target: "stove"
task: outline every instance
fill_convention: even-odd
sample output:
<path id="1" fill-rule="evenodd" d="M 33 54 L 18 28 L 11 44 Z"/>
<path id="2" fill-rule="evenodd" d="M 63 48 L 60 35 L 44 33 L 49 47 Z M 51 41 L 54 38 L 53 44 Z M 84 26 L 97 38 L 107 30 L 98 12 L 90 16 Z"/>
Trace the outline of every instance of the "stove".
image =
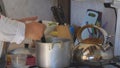
<path id="1" fill-rule="evenodd" d="M 95 65 L 84 64 L 80 63 L 82 64 L 78 63 L 80 64 L 74 63 L 73 62 L 69 68 L 120 68 L 120 56 L 115 56 L 117 57 L 113 57 L 113 58 L 109 60 L 105 63 L 100 62 L 99 66 Z"/>

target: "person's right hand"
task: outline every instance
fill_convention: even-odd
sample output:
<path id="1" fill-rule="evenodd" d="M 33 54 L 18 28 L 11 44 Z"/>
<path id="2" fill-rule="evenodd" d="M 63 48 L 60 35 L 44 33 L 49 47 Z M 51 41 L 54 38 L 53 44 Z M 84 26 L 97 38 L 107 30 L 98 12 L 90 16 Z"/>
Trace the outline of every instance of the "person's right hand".
<path id="1" fill-rule="evenodd" d="M 33 22 L 25 24 L 26 25 L 25 34 L 25 38 L 26 38 L 34 40 L 40 40 L 43 35 L 45 28 L 46 28 L 45 25 L 37 22 Z"/>

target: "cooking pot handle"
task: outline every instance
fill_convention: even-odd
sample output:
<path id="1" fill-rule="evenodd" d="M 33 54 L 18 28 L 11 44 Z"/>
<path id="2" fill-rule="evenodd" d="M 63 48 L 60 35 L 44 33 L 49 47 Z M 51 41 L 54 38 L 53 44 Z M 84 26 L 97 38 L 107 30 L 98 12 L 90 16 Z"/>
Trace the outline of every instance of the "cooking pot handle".
<path id="1" fill-rule="evenodd" d="M 62 48 L 63 42 L 59 42 L 55 43 L 57 42 L 54 43 L 53 41 L 52 45 L 49 45 L 49 50 L 53 49 L 53 48 L 55 44 L 59 44 L 60 45 L 56 45 L 59 46 L 59 48 Z"/>
<path id="2" fill-rule="evenodd" d="M 103 35 L 104 37 L 104 41 L 101 43 L 103 48 L 106 47 L 106 43 L 108 38 L 108 35 L 106 31 L 102 28 L 98 26 L 94 25 L 93 25 L 89 24 L 91 25 L 86 25 L 79 29 L 77 33 L 77 40 L 80 42 L 84 40 L 81 38 L 82 32 L 84 29 L 89 28 L 95 28 L 99 30 Z"/>

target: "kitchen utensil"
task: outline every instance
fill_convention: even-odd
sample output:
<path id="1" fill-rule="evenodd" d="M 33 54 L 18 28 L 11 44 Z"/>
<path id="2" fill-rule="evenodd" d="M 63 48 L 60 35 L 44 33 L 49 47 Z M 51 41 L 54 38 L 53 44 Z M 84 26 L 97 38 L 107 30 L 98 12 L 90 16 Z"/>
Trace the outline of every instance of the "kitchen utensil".
<path id="1" fill-rule="evenodd" d="M 63 23 L 66 23 L 65 17 L 66 19 L 62 6 L 58 6 L 58 13 L 60 17 L 61 18 Z"/>
<path id="2" fill-rule="evenodd" d="M 64 25 L 65 22 L 64 21 L 62 17 L 61 18 L 61 14 L 60 11 L 61 13 L 60 9 L 57 8 L 59 7 L 54 6 L 52 7 L 51 8 L 51 9 L 53 13 L 55 19 L 59 24 L 60 25 Z"/>
<path id="3" fill-rule="evenodd" d="M 56 26 L 57 37 L 63 38 L 70 39 L 72 40 L 72 36 L 70 32 L 69 27 L 69 26 L 64 24 L 66 23 L 65 18 L 64 12 L 62 8 L 63 7 L 58 6 L 60 7 L 53 6 L 52 8 L 51 6 L 51 9 L 53 13 L 54 17 L 59 24 L 60 25 Z"/>
<path id="4" fill-rule="evenodd" d="M 81 43 L 88 43 L 88 44 L 99 44 L 102 43 L 102 46 L 104 48 L 105 44 L 106 44 L 108 38 L 108 35 L 107 32 L 103 29 L 95 25 L 86 25 L 79 29 L 77 33 L 77 38 L 79 42 L 81 42 Z M 86 29 L 86 28 L 95 28 L 95 29 L 98 29 L 100 32 L 99 33 L 102 32 L 104 38 L 90 38 L 90 37 L 83 40 L 82 33 L 84 29 Z M 103 41 L 103 40 L 105 40 Z M 95 42 L 95 41 L 97 41 Z M 89 40 L 90 39 L 90 40 Z M 88 41 L 88 42 L 87 42 Z M 102 42 L 103 42 L 103 43 Z"/>
<path id="5" fill-rule="evenodd" d="M 57 27 L 56 25 L 57 37 L 62 38 L 68 39 L 72 40 L 72 37 L 70 32 L 69 27 L 68 25 L 58 25 Z"/>
<path id="6" fill-rule="evenodd" d="M 58 9 L 58 8 L 54 6 L 54 7 L 51 8 L 53 12 L 53 14 L 56 20 L 59 24 L 60 25 L 56 26 L 57 37 L 69 39 L 73 40 L 72 39 L 72 38 L 69 28 L 69 26 L 64 24 L 65 22 L 64 18 L 63 20 L 64 16 L 63 18 L 64 14 L 61 9 Z"/>
<path id="7" fill-rule="evenodd" d="M 51 10 L 56 21 L 59 22 L 60 22 L 57 12 L 57 8 L 58 7 L 54 6 L 50 8 L 52 9 Z"/>
<path id="8" fill-rule="evenodd" d="M 98 18 L 99 14 L 99 12 L 95 10 L 89 9 L 88 8 L 87 13 L 84 19 L 82 24 L 83 26 L 87 24 L 85 23 L 88 22 L 88 24 L 94 24 L 94 26 Z"/>
<path id="9" fill-rule="evenodd" d="M 53 36 L 52 40 L 46 43 L 42 43 L 38 41 L 37 43 L 36 41 L 36 53 L 37 65 L 44 68 L 60 68 L 69 67 L 71 60 L 71 50 L 72 44 L 71 40 L 67 39 L 54 38 Z"/>
<path id="10" fill-rule="evenodd" d="M 86 25 L 81 28 L 79 30 L 77 34 L 77 39 L 79 40 L 79 44 L 76 46 L 75 47 L 73 51 L 74 56 L 73 54 L 73 56 L 75 61 L 79 62 L 77 63 L 81 63 L 81 62 L 85 64 L 94 65 L 100 65 L 101 63 L 105 64 L 106 63 L 111 59 L 113 58 L 113 47 L 111 47 L 109 43 L 107 42 L 109 42 L 107 36 L 108 38 L 108 36 L 107 32 L 103 29 L 95 25 Z M 81 34 L 84 29 L 85 29 L 88 28 L 93 28 L 97 29 L 102 33 L 103 37 L 103 39 L 101 38 L 89 38 L 83 39 L 81 38 Z"/>
<path id="11" fill-rule="evenodd" d="M 99 12 L 91 9 L 88 9 L 85 17 L 82 23 L 82 26 L 90 24 L 94 24 L 95 25 L 99 15 Z M 84 38 L 87 38 L 93 34 L 94 34 L 93 31 L 93 29 L 92 28 L 88 28 L 83 31 L 85 33 L 81 36 Z"/>

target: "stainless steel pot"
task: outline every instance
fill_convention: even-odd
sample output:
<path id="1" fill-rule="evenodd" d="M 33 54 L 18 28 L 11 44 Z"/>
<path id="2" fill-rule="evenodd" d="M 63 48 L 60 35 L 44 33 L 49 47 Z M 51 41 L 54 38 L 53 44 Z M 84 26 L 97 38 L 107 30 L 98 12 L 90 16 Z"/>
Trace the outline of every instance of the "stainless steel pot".
<path id="1" fill-rule="evenodd" d="M 44 67 L 47 68 L 60 68 L 69 67 L 71 60 L 71 50 L 72 52 L 71 48 L 72 44 L 70 40 L 66 39 L 53 38 L 51 42 L 49 43 L 42 43 L 38 41 L 37 43 L 36 41 L 36 53 L 37 61 L 37 65 L 44 68 Z"/>

